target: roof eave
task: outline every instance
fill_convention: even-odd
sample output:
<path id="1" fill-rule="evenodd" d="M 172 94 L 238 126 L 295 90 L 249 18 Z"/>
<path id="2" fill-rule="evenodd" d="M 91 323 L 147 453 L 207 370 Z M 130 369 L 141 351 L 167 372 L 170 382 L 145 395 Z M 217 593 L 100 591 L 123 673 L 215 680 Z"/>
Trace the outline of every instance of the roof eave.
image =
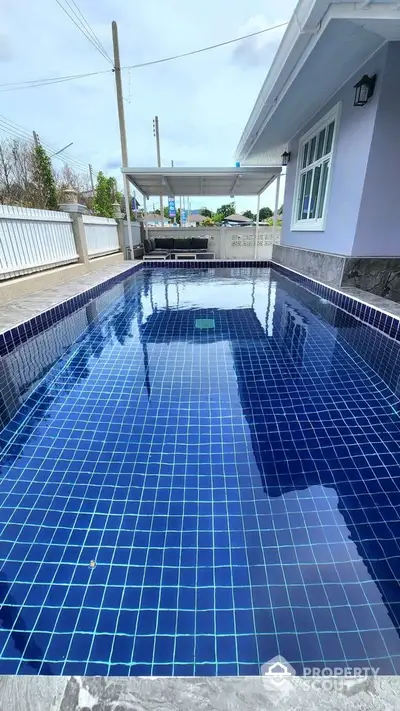
<path id="1" fill-rule="evenodd" d="M 244 129 L 235 152 L 235 160 L 241 161 L 246 159 L 249 149 L 248 143 L 252 143 L 258 135 L 253 135 L 254 128 L 265 106 L 266 101 L 270 96 L 281 75 L 283 69 L 289 58 L 293 69 L 298 59 L 317 28 L 318 21 L 326 11 L 329 1 L 325 0 L 300 0 L 290 20 L 269 70 Z M 272 106 L 276 99 L 271 102 Z"/>

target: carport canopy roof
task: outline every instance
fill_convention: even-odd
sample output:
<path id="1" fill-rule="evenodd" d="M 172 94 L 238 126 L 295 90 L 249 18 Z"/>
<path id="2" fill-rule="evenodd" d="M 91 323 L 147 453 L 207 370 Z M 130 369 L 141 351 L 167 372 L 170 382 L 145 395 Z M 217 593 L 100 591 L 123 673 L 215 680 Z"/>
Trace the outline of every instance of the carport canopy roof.
<path id="1" fill-rule="evenodd" d="M 281 166 L 254 166 L 202 168 L 182 168 L 178 167 L 142 168 L 123 167 L 122 171 L 133 186 L 147 198 L 160 195 L 169 196 L 227 196 L 231 197 L 257 195 L 262 193 L 276 178 L 281 172 Z"/>

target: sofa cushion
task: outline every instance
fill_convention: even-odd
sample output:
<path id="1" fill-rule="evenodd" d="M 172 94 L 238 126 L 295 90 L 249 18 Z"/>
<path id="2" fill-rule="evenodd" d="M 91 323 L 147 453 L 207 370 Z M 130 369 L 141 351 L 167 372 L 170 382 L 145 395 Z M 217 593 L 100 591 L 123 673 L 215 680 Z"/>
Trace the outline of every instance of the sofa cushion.
<path id="1" fill-rule="evenodd" d="M 192 249 L 192 238 L 183 238 L 181 239 L 174 239 L 174 250 L 177 251 L 187 251 Z"/>
<path id="2" fill-rule="evenodd" d="M 148 252 L 152 251 L 151 243 L 149 239 L 145 239 L 143 244 L 145 253 L 150 253 Z"/>
<path id="3" fill-rule="evenodd" d="M 173 250 L 174 248 L 174 238 L 170 237 L 164 238 L 160 238 L 156 237 L 155 240 L 155 249 Z"/>
<path id="4" fill-rule="evenodd" d="M 192 248 L 195 249 L 207 249 L 208 245 L 208 240 L 207 238 L 203 238 L 193 237 L 192 240 Z"/>
<path id="5" fill-rule="evenodd" d="M 151 248 L 150 252 L 155 250 L 155 239 L 151 238 L 149 240 Z"/>

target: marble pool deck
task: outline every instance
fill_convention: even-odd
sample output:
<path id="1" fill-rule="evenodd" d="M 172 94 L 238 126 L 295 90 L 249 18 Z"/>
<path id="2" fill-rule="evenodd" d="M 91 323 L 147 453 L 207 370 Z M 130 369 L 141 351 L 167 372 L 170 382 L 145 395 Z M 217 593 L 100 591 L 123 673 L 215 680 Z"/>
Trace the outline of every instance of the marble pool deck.
<path id="1" fill-rule="evenodd" d="M 112 278 L 132 269 L 140 261 L 126 261 L 115 265 L 111 265 L 47 289 L 38 291 L 0 305 L 0 334 L 31 319 L 69 299 L 82 293 Z"/>
<path id="2" fill-rule="evenodd" d="M 400 711 L 400 677 L 368 677 L 354 681 L 350 679 L 314 678 L 289 677 L 279 684 L 261 677 L 199 677 L 195 678 L 129 677 L 86 677 L 2 676 L 0 680 L 0 710 L 9 711 L 213 711 L 297 711 L 301 709 L 312 711 L 334 710 L 339 711 Z"/>

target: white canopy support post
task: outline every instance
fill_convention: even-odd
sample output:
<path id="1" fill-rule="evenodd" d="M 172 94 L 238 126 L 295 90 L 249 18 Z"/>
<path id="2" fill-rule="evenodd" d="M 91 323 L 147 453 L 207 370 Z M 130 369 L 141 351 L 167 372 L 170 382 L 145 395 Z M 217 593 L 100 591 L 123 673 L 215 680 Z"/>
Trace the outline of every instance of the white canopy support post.
<path id="1" fill-rule="evenodd" d="M 279 204 L 280 181 L 281 176 L 280 172 L 277 176 L 276 181 L 276 186 L 275 203 L 273 221 L 273 232 L 272 236 L 274 245 L 275 241 L 277 223 Z"/>
<path id="2" fill-rule="evenodd" d="M 124 245 L 130 249 L 131 255 L 131 259 L 133 259 L 133 247 L 134 247 L 133 243 L 132 226 L 130 214 L 129 194 L 128 183 L 127 178 L 125 174 L 123 174 L 123 183 L 125 204 L 127 225 L 128 227 L 128 245 Z"/>
<path id="3" fill-rule="evenodd" d="M 258 241 L 259 229 L 259 224 L 260 202 L 260 194 L 258 194 L 257 197 L 257 203 L 256 224 L 255 234 L 254 251 L 254 260 L 258 259 L 257 258 Z"/>
<path id="4" fill-rule="evenodd" d="M 147 214 L 147 199 L 145 195 L 143 196 L 144 200 L 144 223 L 146 239 L 148 239 L 149 238 L 148 233 Z"/>

